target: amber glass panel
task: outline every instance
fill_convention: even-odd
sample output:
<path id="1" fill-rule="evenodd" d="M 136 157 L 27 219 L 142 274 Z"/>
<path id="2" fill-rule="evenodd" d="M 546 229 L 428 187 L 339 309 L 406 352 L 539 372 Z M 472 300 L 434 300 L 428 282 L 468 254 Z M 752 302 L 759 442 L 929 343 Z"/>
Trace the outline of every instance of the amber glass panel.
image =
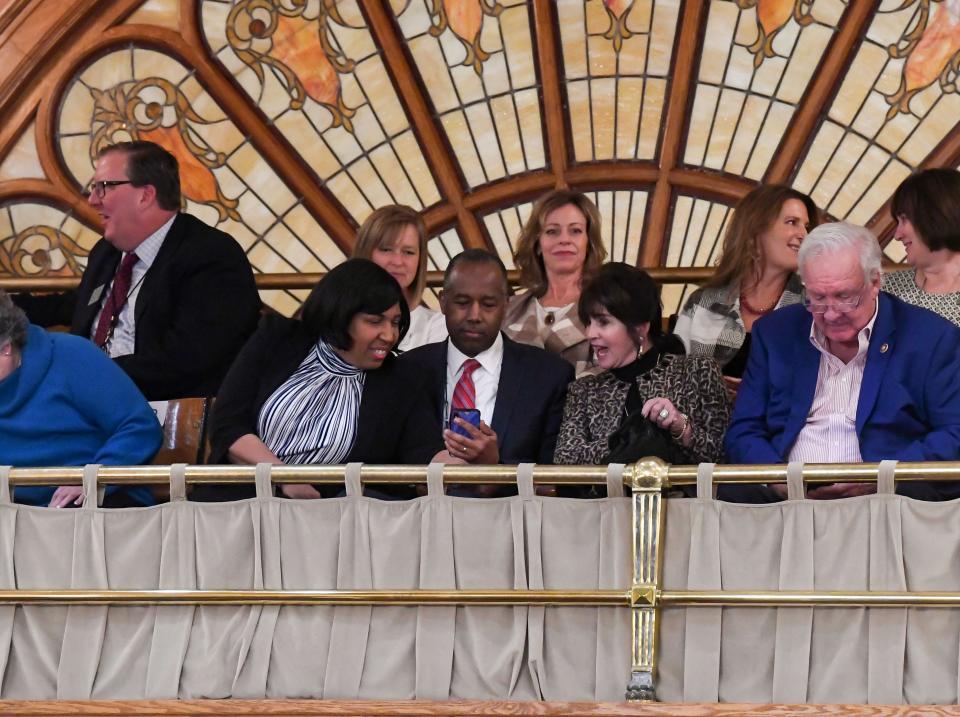
<path id="1" fill-rule="evenodd" d="M 731 207 L 725 204 L 686 196 L 677 196 L 665 265 L 669 267 L 689 267 L 712 266 L 720 256 L 723 234 L 733 213 Z M 695 285 L 665 285 L 662 294 L 665 315 L 677 313 L 691 292 L 696 289 Z"/>
<path id="2" fill-rule="evenodd" d="M 453 3 L 436 0 L 411 0 L 407 4 L 394 3 L 398 25 L 407 43 L 423 88 L 429 97 L 467 185 L 475 187 L 506 176 L 545 167 L 545 157 L 535 65 L 535 49 L 529 4 L 520 0 L 463 0 Z"/>
<path id="3" fill-rule="evenodd" d="M 697 82 L 693 91 L 694 101 L 684 158 L 685 164 L 705 167 L 759 180 L 765 172 L 832 35 L 843 6 L 838 0 L 818 0 L 812 4 L 801 0 L 762 0 L 756 3 L 713 0 L 710 5 Z"/>
<path id="4" fill-rule="evenodd" d="M 204 90 L 191 71 L 172 58 L 154 50 L 132 47 L 111 52 L 83 68 L 71 83 L 59 110 L 57 142 L 66 168 L 79 188 L 86 185 L 93 175 L 93 158 L 104 145 L 130 139 L 152 140 L 164 146 L 178 158 L 185 210 L 231 234 L 246 251 L 255 270 L 262 272 L 317 272 L 343 261 L 343 255 L 315 220 L 305 212 L 300 201 Z M 279 310 L 290 310 L 296 304 L 291 297 L 270 301 Z"/>
<path id="5" fill-rule="evenodd" d="M 624 159 L 652 159 L 656 156 L 680 3 L 670 0 L 610 0 L 606 2 L 583 2 L 579 0 L 560 0 L 556 3 L 574 156 L 577 161 Z"/>
<path id="6" fill-rule="evenodd" d="M 916 1 L 884 0 L 873 18 L 840 89 L 798 172 L 795 185 L 807 192 L 833 216 L 864 224 L 877 212 L 899 184 L 951 131 L 956 131 L 960 108 L 960 98 L 956 90 L 957 57 L 960 52 L 960 14 L 955 3 L 928 3 Z M 887 247 L 888 256 L 897 257 L 897 247 Z"/>

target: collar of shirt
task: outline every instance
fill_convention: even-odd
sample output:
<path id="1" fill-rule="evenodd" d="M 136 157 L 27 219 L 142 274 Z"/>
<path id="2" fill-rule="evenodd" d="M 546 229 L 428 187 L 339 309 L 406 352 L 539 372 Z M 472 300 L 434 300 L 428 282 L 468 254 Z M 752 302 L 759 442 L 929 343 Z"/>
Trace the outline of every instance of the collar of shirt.
<path id="1" fill-rule="evenodd" d="M 490 426 L 496 406 L 497 393 L 499 385 L 504 345 L 502 334 L 498 332 L 495 342 L 486 350 L 473 357 L 481 364 L 474 372 L 473 377 L 476 393 L 476 408 L 480 409 L 482 419 Z M 462 364 L 469 358 L 454 346 L 453 342 L 448 339 L 447 366 L 447 380 L 443 421 L 446 425 L 447 416 L 452 399 L 453 392 L 462 372 Z"/>
<path id="2" fill-rule="evenodd" d="M 874 325 L 878 314 L 879 304 L 879 299 L 876 299 L 874 311 L 872 317 L 865 327 L 858 332 L 858 350 L 856 356 L 862 355 L 867 350 Z M 809 340 L 820 353 L 825 355 L 834 356 L 825 346 L 826 341 L 824 336 L 817 326 L 816 322 L 812 320 Z"/>
<path id="3" fill-rule="evenodd" d="M 502 335 L 499 331 L 494 342 L 489 348 L 473 357 L 469 357 L 456 348 L 452 340 L 448 340 L 447 364 L 448 368 L 448 374 L 452 374 L 453 378 L 459 379 L 463 363 L 469 358 L 473 358 L 477 360 L 484 371 L 491 375 L 499 376 L 503 353 L 503 340 Z"/>
<path id="4" fill-rule="evenodd" d="M 159 252 L 163 242 L 178 214 L 174 214 L 170 219 L 145 239 L 135 250 L 135 252 L 139 260 L 135 268 L 141 268 L 145 271 L 151 267 Z"/>

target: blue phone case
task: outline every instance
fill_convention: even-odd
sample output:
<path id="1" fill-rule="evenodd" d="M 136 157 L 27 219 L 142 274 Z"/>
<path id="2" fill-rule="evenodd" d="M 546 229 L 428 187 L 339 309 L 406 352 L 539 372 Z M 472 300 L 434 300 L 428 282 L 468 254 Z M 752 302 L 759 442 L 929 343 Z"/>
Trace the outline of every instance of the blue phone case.
<path id="1" fill-rule="evenodd" d="M 459 417 L 463 420 L 479 428 L 481 418 L 479 409 L 452 409 L 449 423 L 449 427 L 453 432 L 466 437 L 470 437 L 465 429 L 455 423 L 454 418 Z"/>

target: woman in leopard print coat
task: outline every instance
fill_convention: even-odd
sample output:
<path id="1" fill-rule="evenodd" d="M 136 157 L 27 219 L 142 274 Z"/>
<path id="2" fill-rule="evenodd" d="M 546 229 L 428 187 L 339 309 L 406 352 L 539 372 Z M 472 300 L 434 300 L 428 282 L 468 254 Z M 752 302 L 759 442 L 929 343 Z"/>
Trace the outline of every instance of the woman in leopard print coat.
<path id="1" fill-rule="evenodd" d="M 730 408 L 719 369 L 713 359 L 676 355 L 684 350 L 675 337 L 663 335 L 661 327 L 662 308 L 657 287 L 646 272 L 624 264 L 612 263 L 604 266 L 582 293 L 577 307 L 596 361 L 605 371 L 598 375 L 581 378 L 570 385 L 555 453 L 555 462 L 559 464 L 597 464 L 605 462 L 609 450 L 608 439 L 620 426 L 627 415 L 641 414 L 666 430 L 690 463 L 716 462 L 721 459 L 724 434 L 730 417 Z"/>

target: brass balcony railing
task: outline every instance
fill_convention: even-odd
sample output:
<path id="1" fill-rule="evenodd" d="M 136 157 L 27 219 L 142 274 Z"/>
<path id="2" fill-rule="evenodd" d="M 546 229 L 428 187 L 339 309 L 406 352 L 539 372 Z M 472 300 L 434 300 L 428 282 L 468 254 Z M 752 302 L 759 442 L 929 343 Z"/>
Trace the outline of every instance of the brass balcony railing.
<path id="1" fill-rule="evenodd" d="M 632 672 L 627 691 L 628 700 L 655 700 L 657 633 L 661 609 L 679 607 L 891 607 L 960 608 L 960 592 L 786 591 L 662 590 L 665 513 L 664 492 L 673 487 L 697 484 L 697 466 L 670 466 L 657 459 L 646 459 L 627 467 L 623 482 L 632 489 L 633 529 L 633 580 L 629 590 L 79 590 L 0 590 L 0 604 L 42 605 L 455 605 L 624 607 L 632 609 Z M 606 466 L 536 466 L 533 471 L 534 485 L 606 485 Z M 838 481 L 876 482 L 879 463 L 823 464 L 804 466 L 803 481 L 810 484 Z M 788 470 L 784 465 L 716 466 L 713 475 L 714 484 L 786 483 Z M 444 469 L 445 484 L 508 484 L 516 482 L 516 466 L 449 466 Z M 345 466 L 275 466 L 270 479 L 276 483 L 343 484 Z M 98 474 L 98 483 L 132 485 L 155 484 L 169 480 L 170 466 L 102 467 Z M 83 468 L 22 468 L 10 470 L 10 485 L 81 485 Z M 896 481 L 960 481 L 960 462 L 906 462 L 897 464 Z M 256 479 L 254 466 L 188 466 L 185 470 L 185 483 L 252 483 Z M 362 484 L 426 484 L 427 466 L 363 466 L 361 473 Z"/>

